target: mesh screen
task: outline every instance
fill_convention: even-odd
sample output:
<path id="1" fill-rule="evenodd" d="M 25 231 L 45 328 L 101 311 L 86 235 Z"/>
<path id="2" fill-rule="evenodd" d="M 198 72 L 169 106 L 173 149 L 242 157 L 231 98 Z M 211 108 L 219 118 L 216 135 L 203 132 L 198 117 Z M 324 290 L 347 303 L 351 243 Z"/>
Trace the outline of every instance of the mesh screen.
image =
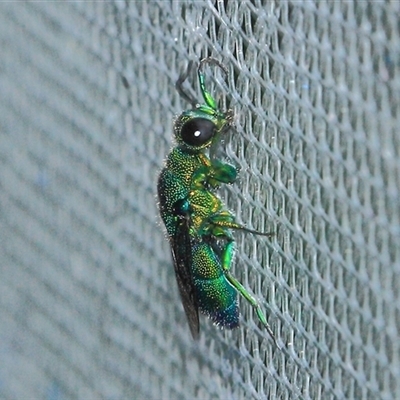
<path id="1" fill-rule="evenodd" d="M 400 100 L 400 6 L 398 1 L 252 1 L 12 2 L 0 2 L 0 355 L 0 397 L 6 399 L 393 399 L 400 398 L 400 278 Z M 275 233 L 271 239 L 238 233 L 233 273 L 260 300 L 282 349 L 275 348 L 249 305 L 241 299 L 241 327 L 234 331 L 221 331 L 203 317 L 200 342 L 192 342 L 176 285 L 169 248 L 160 224 L 155 199 L 155 181 L 171 144 L 173 117 L 189 106 L 175 93 L 174 82 L 190 61 L 213 55 L 228 67 L 228 80 L 211 68 L 206 75 L 221 104 L 235 108 L 236 126 L 220 149 L 220 157 L 240 167 L 240 180 L 220 193 L 241 221 L 254 228 Z M 187 82 L 199 96 L 194 74 Z"/>

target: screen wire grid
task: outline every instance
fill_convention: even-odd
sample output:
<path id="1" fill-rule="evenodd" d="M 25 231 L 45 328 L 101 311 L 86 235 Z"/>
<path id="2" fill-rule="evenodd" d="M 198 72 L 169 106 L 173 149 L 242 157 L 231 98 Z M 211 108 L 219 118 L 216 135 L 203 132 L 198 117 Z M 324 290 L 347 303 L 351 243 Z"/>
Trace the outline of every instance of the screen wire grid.
<path id="1" fill-rule="evenodd" d="M 399 291 L 400 281 L 400 77 L 399 3 L 395 1 L 246 1 L 18 2 L 0 2 L 0 266 L 0 398 L 11 399 L 400 399 Z M 200 342 L 193 342 L 178 295 L 169 248 L 159 220 L 155 196 L 156 178 L 172 143 L 173 118 L 188 106 L 173 87 L 188 62 L 213 55 L 229 69 L 226 78 L 216 68 L 206 68 L 207 81 L 222 106 L 235 109 L 235 127 L 220 147 L 217 155 L 241 169 L 238 182 L 219 191 L 239 220 L 252 228 L 275 233 L 270 239 L 236 232 L 237 246 L 233 274 L 259 299 L 282 349 L 275 348 L 250 306 L 240 298 L 241 327 L 234 331 L 221 331 L 202 317 Z M 195 74 L 191 74 L 186 85 L 199 97 Z"/>

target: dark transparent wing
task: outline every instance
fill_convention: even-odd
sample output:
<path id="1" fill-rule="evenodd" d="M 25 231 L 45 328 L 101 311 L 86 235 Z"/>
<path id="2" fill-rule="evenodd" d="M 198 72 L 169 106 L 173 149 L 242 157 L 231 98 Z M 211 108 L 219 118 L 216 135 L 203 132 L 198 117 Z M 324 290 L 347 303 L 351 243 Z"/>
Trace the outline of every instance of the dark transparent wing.
<path id="1" fill-rule="evenodd" d="M 198 339 L 199 335 L 199 314 L 197 297 L 193 282 L 193 278 L 191 270 L 192 259 L 191 252 L 191 244 L 189 230 L 189 220 L 183 217 L 179 222 L 174 238 L 171 241 L 174 266 L 177 281 L 183 306 L 187 317 L 191 333 L 194 339 Z"/>

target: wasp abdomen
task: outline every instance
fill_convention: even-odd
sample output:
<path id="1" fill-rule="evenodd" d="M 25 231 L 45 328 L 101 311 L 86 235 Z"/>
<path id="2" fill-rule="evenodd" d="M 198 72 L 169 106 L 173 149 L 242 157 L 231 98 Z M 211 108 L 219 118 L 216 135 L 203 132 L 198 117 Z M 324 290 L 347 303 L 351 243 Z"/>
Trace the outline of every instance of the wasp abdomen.
<path id="1" fill-rule="evenodd" d="M 237 327 L 239 323 L 239 312 L 237 300 L 237 291 L 227 280 L 221 266 L 221 262 L 214 250 L 209 244 L 200 240 L 193 246 L 192 255 L 192 263 L 193 283 L 196 288 L 198 296 L 199 308 L 212 319 L 215 324 L 231 329 Z"/>

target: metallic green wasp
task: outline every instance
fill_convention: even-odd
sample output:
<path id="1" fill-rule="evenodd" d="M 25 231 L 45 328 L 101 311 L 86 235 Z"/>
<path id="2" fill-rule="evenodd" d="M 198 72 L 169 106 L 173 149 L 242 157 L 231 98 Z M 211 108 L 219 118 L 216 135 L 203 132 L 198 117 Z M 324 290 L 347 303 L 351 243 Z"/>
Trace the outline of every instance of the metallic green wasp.
<path id="1" fill-rule="evenodd" d="M 174 126 L 174 133 L 177 144 L 170 152 L 158 180 L 159 211 L 164 222 L 172 249 L 173 261 L 179 290 L 192 335 L 196 340 L 199 335 L 199 310 L 210 317 L 215 324 L 231 329 L 237 327 L 239 322 L 239 312 L 237 298 L 237 291 L 253 306 L 259 319 L 273 339 L 275 339 L 264 314 L 258 302 L 229 271 L 234 251 L 234 239 L 231 230 L 240 230 L 260 235 L 269 235 L 251 230 L 236 222 L 233 214 L 229 212 L 215 193 L 220 184 L 232 184 L 238 175 L 234 167 L 208 156 L 209 150 L 231 126 L 233 117 L 232 111 L 222 112 L 217 107 L 216 101 L 206 88 L 203 69 L 205 64 L 214 64 L 226 73 L 225 67 L 213 57 L 201 60 L 197 71 L 200 88 L 205 104 L 200 104 L 183 89 L 183 82 L 187 79 L 192 66 L 192 62 L 185 73 L 181 75 L 176 84 L 177 90 L 193 107 L 183 112 L 176 120 Z"/>

